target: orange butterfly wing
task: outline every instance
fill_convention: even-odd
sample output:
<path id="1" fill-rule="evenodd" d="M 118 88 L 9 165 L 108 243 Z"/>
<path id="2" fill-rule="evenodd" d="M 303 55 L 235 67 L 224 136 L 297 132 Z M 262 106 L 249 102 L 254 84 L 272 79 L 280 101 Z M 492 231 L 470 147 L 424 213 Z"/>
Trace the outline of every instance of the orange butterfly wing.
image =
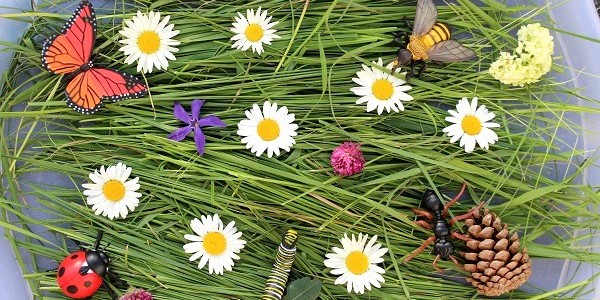
<path id="1" fill-rule="evenodd" d="M 141 97 L 147 93 L 147 88 L 140 80 L 133 76 L 125 73 L 114 70 L 102 68 L 92 68 L 77 75 L 67 84 L 66 91 L 68 106 L 81 113 L 88 114 L 96 112 L 102 105 L 104 100 L 110 100 L 114 102 L 124 99 L 135 98 Z"/>
<path id="2" fill-rule="evenodd" d="M 92 4 L 86 0 L 83 0 L 79 5 L 73 15 L 65 25 L 60 35 L 52 37 L 44 42 L 42 53 L 42 64 L 48 70 L 56 74 L 66 74 L 74 72 L 84 65 L 89 63 L 96 37 L 96 26 L 97 26 L 95 14 Z"/>

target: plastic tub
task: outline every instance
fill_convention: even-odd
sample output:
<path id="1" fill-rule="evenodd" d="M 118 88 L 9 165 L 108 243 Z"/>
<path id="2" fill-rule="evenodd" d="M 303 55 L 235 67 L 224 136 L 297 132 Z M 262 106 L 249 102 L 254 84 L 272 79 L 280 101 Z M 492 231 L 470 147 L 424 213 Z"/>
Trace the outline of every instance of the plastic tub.
<path id="1" fill-rule="evenodd" d="M 557 76 L 575 87 L 584 89 L 582 94 L 593 99 L 600 99 L 600 87 L 597 76 L 600 75 L 600 63 L 596 59 L 600 49 L 600 44 L 565 34 L 555 34 L 556 54 L 564 57 L 563 63 L 569 68 L 563 73 Z M 559 30 L 574 33 L 596 39 L 600 39 L 600 20 L 596 12 L 593 0 L 571 0 L 563 5 L 564 0 L 511 0 L 506 4 L 533 3 L 552 7 L 550 15 Z M 536 258 L 533 265 L 533 274 L 530 280 L 531 285 L 547 290 L 552 290 L 590 278 L 599 272 L 590 266 L 567 260 L 545 259 Z M 0 238 L 0 300 L 9 300 L 34 299 L 23 276 L 9 242 L 3 234 Z M 0 40 L 16 42 L 27 28 L 26 23 L 0 18 Z M 579 147 L 592 155 L 600 146 L 600 137 L 598 133 L 586 132 L 580 135 Z M 30 9 L 30 0 L 3 0 L 0 9 L 0 14 L 15 13 Z M 72 185 L 57 174 L 31 174 L 22 181 L 49 183 L 68 186 Z M 581 117 L 571 121 L 581 124 L 583 128 L 594 130 L 600 129 L 600 119 L 591 114 L 585 114 Z M 600 185 L 600 167 L 592 166 L 587 169 L 582 180 L 589 185 Z M 10 64 L 12 53 L 0 52 L 0 73 L 3 73 Z M 592 292 L 581 299 L 600 299 L 600 280 L 596 280 Z M 582 243 L 600 245 L 600 236 Z M 91 1 L 98 5 L 102 4 L 107 5 L 106 1 Z M 27 199 L 31 205 L 35 205 L 34 199 Z M 41 235 L 51 239 L 46 233 Z M 600 109 L 600 104 L 593 106 Z M 595 207 L 590 209 L 599 210 Z M 0 50 L 4 47 L 0 45 Z"/>
<path id="2" fill-rule="evenodd" d="M 11 246 L 4 233 L 0 237 L 0 299 L 5 300 L 12 299 L 17 300 L 34 299 L 27 283 L 23 278 L 23 273 L 17 262 Z M 0 18 L 0 41 L 17 42 L 28 27 L 27 23 Z M 17 0 L 3 0 L 0 6 L 0 14 L 17 13 L 30 9 L 30 5 L 29 1 Z M 3 74 L 10 65 L 12 58 L 12 53 L 0 51 L 0 73 Z M 4 48 L 0 44 L 0 50 Z"/>

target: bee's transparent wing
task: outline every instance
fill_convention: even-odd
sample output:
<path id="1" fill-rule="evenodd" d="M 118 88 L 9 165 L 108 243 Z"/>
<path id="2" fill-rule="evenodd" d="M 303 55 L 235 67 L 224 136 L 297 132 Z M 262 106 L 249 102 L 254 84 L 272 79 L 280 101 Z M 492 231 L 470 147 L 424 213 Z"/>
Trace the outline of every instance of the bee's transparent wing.
<path id="1" fill-rule="evenodd" d="M 435 23 L 437 19 L 437 10 L 432 0 L 419 0 L 417 5 L 416 12 L 415 20 L 413 28 L 413 35 L 420 37 L 429 32 Z"/>
<path id="2" fill-rule="evenodd" d="M 472 50 L 464 46 L 458 42 L 454 40 L 449 40 L 447 41 L 443 41 L 435 45 L 429 49 L 427 53 L 428 59 L 433 61 L 448 62 L 452 62 L 465 61 L 477 56 L 476 53 Z"/>

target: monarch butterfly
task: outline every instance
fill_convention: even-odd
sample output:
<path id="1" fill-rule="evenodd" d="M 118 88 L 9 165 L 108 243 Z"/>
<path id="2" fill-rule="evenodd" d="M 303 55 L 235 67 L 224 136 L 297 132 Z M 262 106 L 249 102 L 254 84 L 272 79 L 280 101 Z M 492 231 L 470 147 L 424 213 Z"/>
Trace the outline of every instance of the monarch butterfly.
<path id="1" fill-rule="evenodd" d="M 146 94 L 148 88 L 135 77 L 116 70 L 95 67 L 90 60 L 96 37 L 96 29 L 97 25 L 95 13 L 92 4 L 87 0 L 83 0 L 78 6 L 73 15 L 65 25 L 61 33 L 46 40 L 42 50 L 42 66 L 54 74 L 66 74 L 69 80 L 65 90 L 68 106 L 81 113 L 88 114 L 96 112 L 102 105 L 105 100 L 117 101 L 128 98 L 137 98 Z"/>
<path id="2" fill-rule="evenodd" d="M 279 246 L 275 263 L 268 278 L 265 289 L 263 293 L 262 300 L 280 300 L 282 297 L 284 292 L 288 277 L 296 252 L 296 246 L 298 239 L 298 234 L 294 229 L 289 229 L 282 235 L 282 242 Z"/>

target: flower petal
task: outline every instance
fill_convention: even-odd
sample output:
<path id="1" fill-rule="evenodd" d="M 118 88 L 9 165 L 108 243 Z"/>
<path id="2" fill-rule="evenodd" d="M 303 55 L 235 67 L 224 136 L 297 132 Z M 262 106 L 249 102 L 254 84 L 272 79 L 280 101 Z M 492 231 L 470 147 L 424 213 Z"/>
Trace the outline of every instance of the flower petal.
<path id="1" fill-rule="evenodd" d="M 212 127 L 226 127 L 227 125 L 218 117 L 213 115 L 209 115 L 200 119 L 197 124 L 201 127 L 211 126 Z"/>
<path id="2" fill-rule="evenodd" d="M 192 119 L 198 120 L 197 119 L 199 118 L 200 110 L 204 102 L 204 100 L 193 100 L 191 106 L 191 113 Z"/>
<path id="3" fill-rule="evenodd" d="M 189 126 L 185 126 L 187 127 L 183 127 L 176 130 L 170 134 L 169 134 L 167 138 L 176 141 L 180 141 L 184 139 L 192 130 L 193 128 Z"/>
<path id="4" fill-rule="evenodd" d="M 198 129 L 194 130 L 194 138 L 199 155 L 203 156 L 206 141 L 205 136 L 201 129 L 200 128 L 196 128 Z"/>
<path id="5" fill-rule="evenodd" d="M 189 124 L 191 120 L 190 121 L 190 117 L 188 114 L 182 106 L 178 101 L 175 101 L 174 106 L 174 116 L 181 121 Z"/>

